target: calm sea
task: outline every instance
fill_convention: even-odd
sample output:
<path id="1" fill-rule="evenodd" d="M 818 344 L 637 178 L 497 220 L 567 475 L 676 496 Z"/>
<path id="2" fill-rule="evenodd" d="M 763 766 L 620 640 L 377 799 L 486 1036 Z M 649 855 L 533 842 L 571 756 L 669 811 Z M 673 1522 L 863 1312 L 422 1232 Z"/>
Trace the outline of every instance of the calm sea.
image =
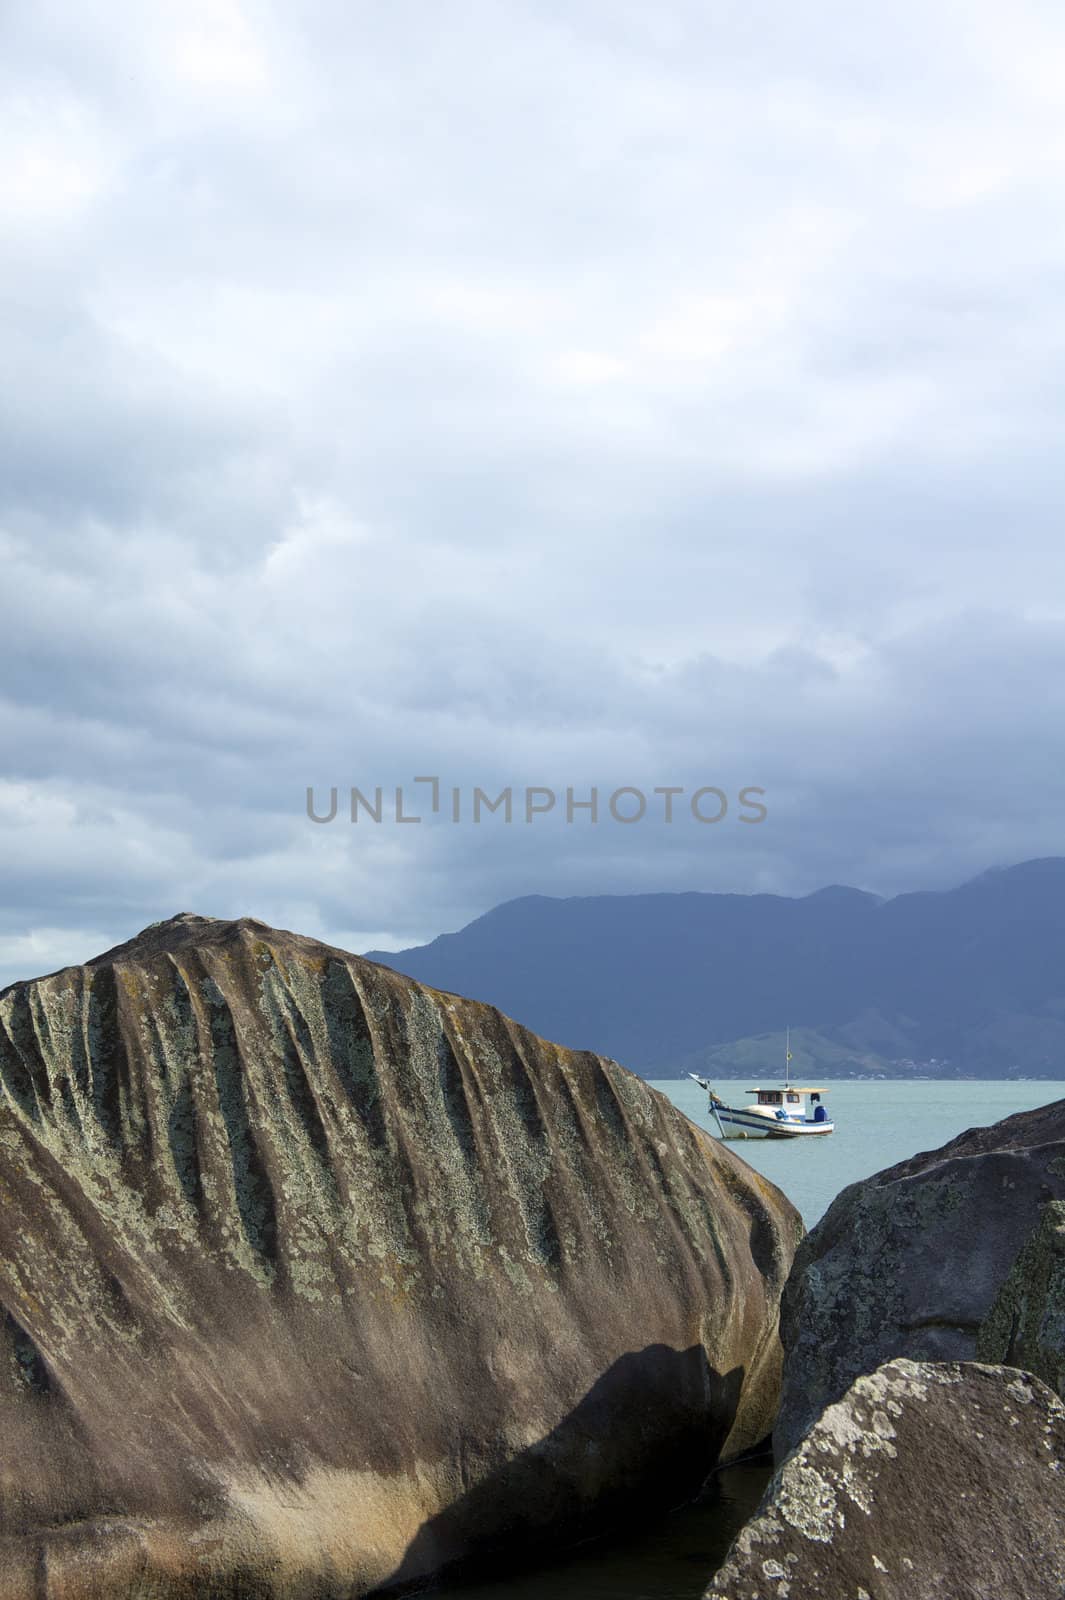
<path id="1" fill-rule="evenodd" d="M 728 1146 L 780 1186 L 798 1208 L 810 1228 L 843 1187 L 923 1150 L 934 1149 L 961 1132 L 1065 1096 L 1065 1083 L 1024 1081 L 949 1082 L 929 1081 L 844 1082 L 833 1085 L 825 1099 L 836 1123 L 836 1132 L 824 1139 L 784 1141 L 751 1140 L 730 1142 Z M 447 1596 L 476 1600 L 699 1600 L 735 1533 L 753 1513 L 769 1475 L 769 1466 L 757 1464 L 732 1468 L 715 1475 L 702 1499 L 643 1529 L 632 1538 L 587 1546 L 562 1562 L 495 1582 L 450 1589 Z M 715 1131 L 707 1113 L 705 1092 L 689 1080 L 664 1080 L 654 1084 L 699 1125 Z M 750 1080 L 714 1080 L 715 1091 L 728 1103 L 743 1103 Z"/>
<path id="2" fill-rule="evenodd" d="M 1040 1081 L 982 1081 L 978 1082 L 877 1080 L 866 1082 L 839 1082 L 829 1086 L 824 1101 L 836 1124 L 836 1132 L 823 1139 L 729 1141 L 729 1147 L 777 1184 L 799 1209 L 808 1228 L 818 1221 L 842 1188 L 917 1153 L 935 1149 L 968 1128 L 993 1123 L 1009 1115 L 1065 1097 L 1065 1083 Z M 707 1111 L 707 1094 L 692 1080 L 655 1080 L 654 1085 L 703 1128 L 716 1131 Z M 714 1080 L 714 1089 L 727 1104 L 744 1104 L 753 1080 Z"/>

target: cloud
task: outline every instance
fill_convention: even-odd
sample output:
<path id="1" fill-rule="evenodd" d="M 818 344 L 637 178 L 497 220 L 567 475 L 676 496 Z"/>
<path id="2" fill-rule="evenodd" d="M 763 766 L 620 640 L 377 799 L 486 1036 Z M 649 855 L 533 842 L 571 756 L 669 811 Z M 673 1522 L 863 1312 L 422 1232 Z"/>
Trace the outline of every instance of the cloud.
<path id="1" fill-rule="evenodd" d="M 358 946 L 428 938 L 513 894 L 704 888 L 802 890 L 842 879 L 883 892 L 958 879 L 993 862 L 1061 851 L 1064 550 L 1059 533 L 1065 244 L 1049 226 L 1065 167 L 1060 85 L 1065 23 L 1047 6 L 1022 4 L 1005 32 L 991 5 L 905 3 L 874 18 L 845 5 L 544 5 L 369 8 L 319 2 L 297 11 L 273 4 L 35 7 L 14 19 L 0 79 L 11 134 L 0 159 L 6 249 L 0 275 L 9 379 L 0 398 L 0 739 L 0 981 L 79 957 L 177 909 L 253 914 Z M 564 824 L 311 824 L 303 813 L 306 785 L 389 789 L 431 772 L 448 788 L 716 785 L 767 789 L 765 825 Z"/>

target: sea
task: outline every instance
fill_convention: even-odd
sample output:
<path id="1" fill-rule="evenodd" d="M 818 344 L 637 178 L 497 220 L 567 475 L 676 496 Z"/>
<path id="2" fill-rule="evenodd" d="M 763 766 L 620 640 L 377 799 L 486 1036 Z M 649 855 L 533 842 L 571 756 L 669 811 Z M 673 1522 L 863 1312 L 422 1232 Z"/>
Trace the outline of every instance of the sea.
<path id="1" fill-rule="evenodd" d="M 832 1135 L 819 1139 L 729 1141 L 729 1148 L 778 1185 L 797 1207 L 810 1229 L 844 1187 L 922 1151 L 935 1149 L 962 1132 L 1065 1097 L 1065 1083 L 1050 1081 L 875 1080 L 825 1081 L 825 1100 L 837 1127 Z M 611 1600 L 699 1600 L 737 1532 L 755 1512 L 772 1471 L 768 1458 L 727 1468 L 714 1474 L 697 1500 L 621 1538 L 590 1543 L 559 1561 L 503 1579 L 448 1588 L 444 1600 Z M 689 1079 L 653 1080 L 653 1084 L 697 1124 L 715 1133 L 704 1090 Z M 715 1092 L 728 1104 L 743 1104 L 751 1080 L 714 1080 Z"/>
<path id="2" fill-rule="evenodd" d="M 728 1140 L 729 1148 L 774 1182 L 798 1208 L 808 1229 L 814 1226 L 843 1188 L 922 1151 L 934 1150 L 967 1129 L 994 1123 L 1011 1114 L 1065 1098 L 1065 1081 L 876 1080 L 823 1081 L 824 1102 L 835 1123 L 835 1133 L 826 1137 L 789 1140 Z M 663 1093 L 699 1126 L 717 1132 L 707 1110 L 707 1093 L 691 1079 L 653 1080 L 651 1085 Z M 726 1104 L 744 1105 L 755 1079 L 713 1080 L 713 1088 Z M 766 1078 L 763 1085 L 771 1087 L 778 1080 Z"/>

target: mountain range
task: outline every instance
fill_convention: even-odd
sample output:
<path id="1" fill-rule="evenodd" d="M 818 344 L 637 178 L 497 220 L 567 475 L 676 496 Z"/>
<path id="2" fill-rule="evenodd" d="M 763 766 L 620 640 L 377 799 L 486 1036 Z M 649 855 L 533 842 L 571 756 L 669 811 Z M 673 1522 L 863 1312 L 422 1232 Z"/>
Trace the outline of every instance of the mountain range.
<path id="1" fill-rule="evenodd" d="M 802 897 L 695 892 L 560 898 L 529 896 L 505 902 L 454 933 L 402 952 L 367 952 L 371 958 L 436 987 L 487 1001 L 548 1038 L 611 1056 L 651 1078 L 707 1068 L 722 1077 L 782 1067 L 785 1026 L 792 1027 L 793 1071 L 843 1076 L 1065 1077 L 1065 858 L 1052 857 L 992 869 L 952 890 L 910 892 L 888 899 L 854 888 L 833 885 Z"/>

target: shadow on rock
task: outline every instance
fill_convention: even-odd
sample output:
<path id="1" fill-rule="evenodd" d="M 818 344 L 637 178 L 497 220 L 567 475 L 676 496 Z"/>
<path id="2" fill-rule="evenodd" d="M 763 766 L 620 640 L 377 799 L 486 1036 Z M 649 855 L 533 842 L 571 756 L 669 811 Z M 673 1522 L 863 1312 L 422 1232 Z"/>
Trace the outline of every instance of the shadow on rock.
<path id="1" fill-rule="evenodd" d="M 657 1343 L 618 1359 L 558 1426 L 470 1488 L 460 1499 L 424 1524 L 382 1590 L 401 1590 L 424 1585 L 428 1574 L 489 1576 L 542 1557 L 548 1529 L 553 1555 L 562 1547 L 608 1533 L 637 1507 L 643 1520 L 693 1498 L 717 1463 L 736 1414 L 745 1372 L 740 1366 L 723 1375 L 711 1367 L 701 1344 L 679 1351 Z M 610 1491 L 603 1492 L 605 1457 L 609 1457 Z"/>

